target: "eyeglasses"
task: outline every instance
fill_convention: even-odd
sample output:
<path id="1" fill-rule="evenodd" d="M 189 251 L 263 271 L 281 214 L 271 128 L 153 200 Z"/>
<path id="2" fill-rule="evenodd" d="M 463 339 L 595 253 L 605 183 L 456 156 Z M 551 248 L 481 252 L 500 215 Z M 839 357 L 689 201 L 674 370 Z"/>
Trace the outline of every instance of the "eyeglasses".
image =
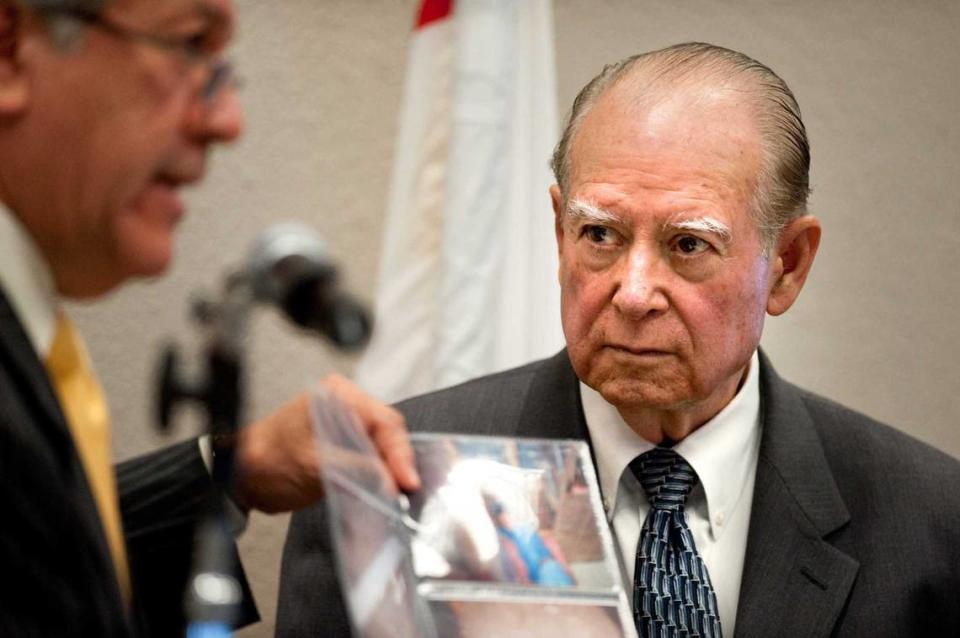
<path id="1" fill-rule="evenodd" d="M 127 27 L 112 21 L 98 13 L 81 9 L 58 8 L 44 10 L 45 15 L 63 18 L 96 28 L 123 40 L 141 43 L 179 56 L 190 66 L 204 66 L 207 72 L 206 80 L 200 92 L 201 97 L 206 103 L 210 103 L 224 90 L 229 87 L 236 87 L 237 83 L 232 64 L 221 56 L 212 55 L 202 48 L 202 43 L 196 38 L 185 39 L 160 35 Z"/>

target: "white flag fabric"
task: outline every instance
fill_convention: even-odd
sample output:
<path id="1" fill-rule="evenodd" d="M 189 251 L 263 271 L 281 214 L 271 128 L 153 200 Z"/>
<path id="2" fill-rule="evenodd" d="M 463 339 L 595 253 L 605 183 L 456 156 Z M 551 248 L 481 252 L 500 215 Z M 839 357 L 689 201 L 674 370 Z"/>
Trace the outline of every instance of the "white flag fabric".
<path id="1" fill-rule="evenodd" d="M 357 368 L 356 381 L 375 396 L 393 401 L 554 354 L 564 344 L 560 324 L 556 250 L 548 188 L 553 180 L 547 164 L 558 134 L 551 0 L 424 0 L 411 44 L 380 267 L 373 339 Z"/>

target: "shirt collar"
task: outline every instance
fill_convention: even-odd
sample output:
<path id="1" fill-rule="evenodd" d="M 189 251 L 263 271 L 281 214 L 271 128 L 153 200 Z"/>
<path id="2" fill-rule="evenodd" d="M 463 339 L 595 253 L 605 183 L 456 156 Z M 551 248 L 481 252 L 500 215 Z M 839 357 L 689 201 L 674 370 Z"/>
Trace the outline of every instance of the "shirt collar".
<path id="1" fill-rule="evenodd" d="M 676 445 L 673 449 L 686 459 L 697 473 L 705 493 L 711 530 L 716 537 L 718 530 L 714 524 L 733 511 L 742 495 L 759 448 L 759 357 L 754 351 L 745 381 L 736 395 L 719 413 Z M 605 401 L 599 393 L 581 382 L 580 389 L 585 416 L 598 466 L 598 472 L 606 510 L 611 516 L 615 508 L 621 476 L 633 458 L 656 446 L 635 433 L 624 421 L 615 407 Z"/>
<path id="2" fill-rule="evenodd" d="M 20 320 L 32 345 L 42 360 L 49 352 L 55 333 L 58 301 L 55 284 L 50 269 L 32 238 L 14 214 L 0 202 L 0 285 Z"/>

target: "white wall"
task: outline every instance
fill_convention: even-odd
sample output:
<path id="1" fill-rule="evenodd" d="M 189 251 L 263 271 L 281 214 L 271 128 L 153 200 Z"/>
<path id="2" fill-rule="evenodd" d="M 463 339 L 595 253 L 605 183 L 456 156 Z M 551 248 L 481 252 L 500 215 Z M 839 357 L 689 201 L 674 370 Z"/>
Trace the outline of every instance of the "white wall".
<path id="1" fill-rule="evenodd" d="M 826 228 L 820 254 L 801 301 L 783 318 L 769 321 L 763 343 L 782 375 L 894 425 L 960 457 L 960 389 L 956 367 L 960 353 L 960 225 L 960 132 L 954 118 L 960 95 L 955 69 L 960 68 L 960 5 L 953 0 L 911 2 L 748 0 L 725 2 L 701 0 L 555 0 L 560 109 L 567 109 L 578 89 L 608 61 L 680 41 L 702 40 L 739 49 L 773 67 L 794 88 L 805 117 L 813 149 L 813 209 Z M 219 287 L 224 272 L 239 260 L 257 231 L 275 220 L 295 219 L 311 224 L 330 240 L 332 252 L 344 262 L 349 287 L 371 300 L 408 36 L 416 4 L 413 0 L 238 0 L 241 28 L 234 56 L 246 81 L 243 96 L 248 118 L 247 136 L 232 149 L 218 153 L 206 183 L 191 195 L 191 214 L 181 229 L 176 264 L 162 281 L 131 285 L 97 305 L 76 310 L 110 399 L 116 423 L 115 446 L 121 459 L 152 448 L 164 441 L 150 430 L 151 376 L 159 342 L 171 336 L 188 345 L 197 344 L 187 320 L 187 300 L 194 291 Z M 251 417 L 264 414 L 326 371 L 349 372 L 354 362 L 293 331 L 266 309 L 254 320 L 250 362 Z M 286 518 L 254 515 L 241 545 L 265 621 L 242 636 L 272 636 L 276 586 Z M 192 432 L 188 422 L 177 431 L 182 438 Z"/>

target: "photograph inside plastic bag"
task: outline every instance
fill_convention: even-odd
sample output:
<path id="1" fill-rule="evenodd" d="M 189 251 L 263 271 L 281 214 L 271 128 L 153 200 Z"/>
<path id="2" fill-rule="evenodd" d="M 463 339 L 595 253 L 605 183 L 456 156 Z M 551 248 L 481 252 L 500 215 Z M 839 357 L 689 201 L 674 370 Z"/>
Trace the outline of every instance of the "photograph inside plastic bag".
<path id="1" fill-rule="evenodd" d="M 321 390 L 314 398 L 312 408 L 321 456 L 326 500 L 341 583 L 357 635 L 372 638 L 383 636 L 415 637 L 500 635 L 540 637 L 546 627 L 587 625 L 598 630 L 577 635 L 633 636 L 632 624 L 610 531 L 604 522 L 597 484 L 587 446 L 582 442 L 417 433 L 410 435 L 423 488 L 410 495 L 400 495 L 364 429 L 348 410 Z"/>
<path id="2" fill-rule="evenodd" d="M 412 441 L 423 488 L 410 496 L 410 517 L 419 524 L 413 539 L 414 570 L 420 579 L 493 583 L 517 587 L 582 588 L 611 591 L 620 585 L 619 573 L 608 531 L 601 518 L 599 495 L 595 489 L 586 446 L 580 442 L 421 434 L 415 434 Z"/>

